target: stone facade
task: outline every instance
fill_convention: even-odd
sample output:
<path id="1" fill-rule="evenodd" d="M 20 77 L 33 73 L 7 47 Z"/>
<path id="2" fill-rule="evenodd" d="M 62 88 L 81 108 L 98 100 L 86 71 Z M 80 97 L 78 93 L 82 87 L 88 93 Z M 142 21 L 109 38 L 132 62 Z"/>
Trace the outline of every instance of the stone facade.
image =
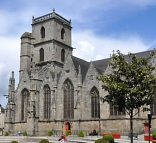
<path id="1" fill-rule="evenodd" d="M 97 76 L 109 72 L 108 63 L 109 59 L 104 59 L 92 62 L 88 62 L 82 59 L 73 56 L 72 54 L 73 48 L 71 44 L 71 21 L 64 18 L 53 11 L 52 13 L 36 18 L 32 18 L 32 33 L 26 32 L 21 36 L 20 72 L 19 70 L 20 75 L 18 87 L 15 90 L 15 82 L 13 71 L 9 81 L 9 94 L 6 113 L 5 130 L 14 133 L 27 131 L 30 135 L 46 135 L 49 130 L 54 130 L 57 134 L 61 134 L 66 130 L 71 129 L 72 133 L 77 133 L 80 129 L 88 133 L 95 129 L 100 132 L 116 132 L 127 133 L 129 129 L 129 119 L 127 115 L 119 114 L 114 114 L 114 116 L 110 114 L 110 105 L 106 103 L 102 103 L 99 98 L 105 96 L 107 93 L 102 89 L 101 82 L 97 81 Z M 146 113 L 140 113 L 134 120 L 134 128 L 135 132 L 143 132 L 143 124 L 146 119 Z M 147 52 L 142 52 L 144 53 L 139 53 L 142 57 L 149 53 Z"/>
<path id="2" fill-rule="evenodd" d="M 4 108 L 1 106 L 1 103 L 0 106 L 0 135 L 3 135 L 4 126 L 5 112 Z"/>

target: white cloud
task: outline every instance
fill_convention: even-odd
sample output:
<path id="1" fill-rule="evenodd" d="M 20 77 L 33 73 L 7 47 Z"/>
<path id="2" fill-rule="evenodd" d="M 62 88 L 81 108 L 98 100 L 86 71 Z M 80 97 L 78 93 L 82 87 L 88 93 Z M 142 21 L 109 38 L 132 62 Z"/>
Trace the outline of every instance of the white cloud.
<path id="1" fill-rule="evenodd" d="M 115 37 L 106 37 L 108 36 L 100 37 L 98 36 L 93 34 L 91 31 L 86 31 L 82 32 L 77 32 L 73 33 L 73 45 L 76 50 L 74 50 L 74 55 L 87 60 L 88 61 L 92 60 L 96 60 L 105 58 L 109 58 L 112 53 L 113 50 L 119 50 L 123 53 L 126 54 L 129 52 L 135 53 L 138 52 L 147 50 L 149 47 L 149 45 L 144 43 L 144 42 L 140 37 L 132 35 L 127 35 Z"/>
<path id="2" fill-rule="evenodd" d="M 16 76 L 17 77 L 18 77 L 19 63 L 20 47 L 20 42 L 19 38 L 7 37 L 3 38 L 5 37 L 0 37 L 1 44 L 0 45 L 0 58 L 1 56 L 0 61 L 0 89 L 6 89 L 2 92 L 6 91 L 7 86 L 9 77 L 12 70 L 15 70 Z M 7 93 L 2 93 L 5 94 Z M 18 78 L 17 79 L 18 81 Z"/>
<path id="3" fill-rule="evenodd" d="M 0 76 L 1 76 L 3 68 L 3 66 L 4 65 L 0 64 Z"/>
<path id="4" fill-rule="evenodd" d="M 0 53 L 0 90 L 4 88 L 3 93 L 4 95 L 7 90 L 8 79 L 12 70 L 14 70 L 16 77 L 16 81 L 18 81 L 18 77 L 20 49 L 20 34 L 30 30 L 31 26 L 31 19 L 34 14 L 35 18 L 37 16 L 51 12 L 54 7 L 57 12 L 66 18 L 70 18 L 74 19 L 75 24 L 83 23 L 88 26 L 90 22 L 96 22 L 95 19 L 99 21 L 106 22 L 113 19 L 117 18 L 121 18 L 120 13 L 120 9 L 124 9 L 124 12 L 127 18 L 128 14 L 127 11 L 130 11 L 130 13 L 135 10 L 140 10 L 140 8 L 146 8 L 147 6 L 156 5 L 156 0 L 116 0 L 118 1 L 110 0 L 100 0 L 92 2 L 89 0 L 81 0 L 77 1 L 75 0 L 69 1 L 65 0 L 56 1 L 58 0 L 49 0 L 41 1 L 35 0 L 30 3 L 28 0 L 24 0 L 20 3 L 15 3 L 19 1 L 14 0 L 13 4 L 16 8 L 16 10 L 10 10 L 9 7 L 4 7 L 0 11 L 1 26 L 0 27 L 0 42 L 1 40 L 0 48 L 1 52 Z M 95 30 L 93 28 L 89 31 L 77 32 L 73 33 L 73 45 L 76 49 L 74 51 L 74 55 L 85 59 L 89 61 L 92 60 L 102 59 L 110 56 L 113 50 L 119 50 L 124 53 L 131 52 L 135 52 L 144 51 L 150 47 L 138 36 L 134 35 L 127 35 L 116 37 L 108 37 L 106 36 L 100 37 L 90 32 Z M 18 35 L 18 37 L 13 37 L 7 36 L 11 34 Z M 115 13 L 115 17 L 113 14 L 111 18 L 111 12 Z"/>

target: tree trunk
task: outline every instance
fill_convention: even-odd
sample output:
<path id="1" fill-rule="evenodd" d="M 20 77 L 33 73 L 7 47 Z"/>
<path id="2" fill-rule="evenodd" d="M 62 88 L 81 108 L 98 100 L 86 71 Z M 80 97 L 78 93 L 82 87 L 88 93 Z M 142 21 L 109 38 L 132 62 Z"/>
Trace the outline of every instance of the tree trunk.
<path id="1" fill-rule="evenodd" d="M 131 111 L 130 118 L 130 131 L 131 143 L 133 143 L 133 111 Z"/>

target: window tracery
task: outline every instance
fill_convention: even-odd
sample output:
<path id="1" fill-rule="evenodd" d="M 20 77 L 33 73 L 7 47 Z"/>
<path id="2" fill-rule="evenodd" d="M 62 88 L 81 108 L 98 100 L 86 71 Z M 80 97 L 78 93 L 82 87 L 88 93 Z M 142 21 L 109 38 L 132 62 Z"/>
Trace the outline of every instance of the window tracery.
<path id="1" fill-rule="evenodd" d="M 74 88 L 71 82 L 69 81 L 71 80 L 66 80 L 63 86 L 64 100 L 64 118 L 67 119 L 73 119 L 74 117 Z"/>
<path id="2" fill-rule="evenodd" d="M 113 116 L 124 116 L 126 114 L 125 111 L 124 109 L 124 111 L 120 111 L 117 105 L 116 105 L 112 103 L 110 103 L 110 115 Z"/>
<path id="3" fill-rule="evenodd" d="M 50 119 L 50 113 L 51 109 L 50 111 L 51 103 L 51 91 L 49 86 L 47 85 L 45 85 L 44 88 L 44 119 Z"/>
<path id="4" fill-rule="evenodd" d="M 21 93 L 21 120 L 24 121 L 26 120 L 29 106 L 29 101 L 30 103 L 29 98 L 30 100 L 29 91 L 27 89 L 23 89 Z"/>
<path id="5" fill-rule="evenodd" d="M 97 89 L 98 88 L 93 87 L 90 93 L 91 97 L 91 114 L 92 118 L 100 118 L 100 104 L 99 93 Z"/>

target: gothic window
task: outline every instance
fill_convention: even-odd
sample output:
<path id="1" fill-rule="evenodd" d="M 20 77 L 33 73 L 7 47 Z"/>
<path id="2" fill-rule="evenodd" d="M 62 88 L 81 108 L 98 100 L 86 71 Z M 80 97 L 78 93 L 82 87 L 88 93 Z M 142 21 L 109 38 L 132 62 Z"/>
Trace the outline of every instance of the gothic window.
<path id="1" fill-rule="evenodd" d="M 61 51 L 61 61 L 64 62 L 65 60 L 65 50 L 63 48 Z"/>
<path id="2" fill-rule="evenodd" d="M 74 88 L 70 80 L 66 80 L 64 83 L 63 87 L 64 99 L 64 118 L 67 119 L 73 119 L 74 117 Z"/>
<path id="3" fill-rule="evenodd" d="M 110 103 L 110 115 L 113 116 L 122 116 L 126 114 L 124 109 L 124 111 L 119 111 L 119 110 L 118 106 L 113 104 L 114 103 Z"/>
<path id="4" fill-rule="evenodd" d="M 42 47 L 40 50 L 40 62 L 43 61 L 44 61 L 44 49 Z"/>
<path id="5" fill-rule="evenodd" d="M 93 87 L 91 90 L 90 94 L 91 96 L 91 114 L 92 118 L 100 118 L 100 104 L 99 93 L 97 89 L 98 88 Z"/>
<path id="6" fill-rule="evenodd" d="M 40 31 L 41 33 L 41 38 L 45 38 L 45 28 L 43 26 Z"/>
<path id="7" fill-rule="evenodd" d="M 61 30 L 61 39 L 64 40 L 65 36 L 65 31 L 63 27 Z"/>
<path id="8" fill-rule="evenodd" d="M 151 107 L 151 113 L 152 115 L 156 115 L 156 101 L 155 101 L 151 104 L 150 109 Z"/>
<path id="9" fill-rule="evenodd" d="M 29 91 L 27 89 L 23 89 L 21 93 L 21 120 L 24 121 L 26 120 L 29 106 L 29 99 L 30 95 L 29 97 Z"/>
<path id="10" fill-rule="evenodd" d="M 45 85 L 44 88 L 44 119 L 50 119 L 50 114 L 51 100 L 51 94 L 50 87 L 47 85 Z"/>

